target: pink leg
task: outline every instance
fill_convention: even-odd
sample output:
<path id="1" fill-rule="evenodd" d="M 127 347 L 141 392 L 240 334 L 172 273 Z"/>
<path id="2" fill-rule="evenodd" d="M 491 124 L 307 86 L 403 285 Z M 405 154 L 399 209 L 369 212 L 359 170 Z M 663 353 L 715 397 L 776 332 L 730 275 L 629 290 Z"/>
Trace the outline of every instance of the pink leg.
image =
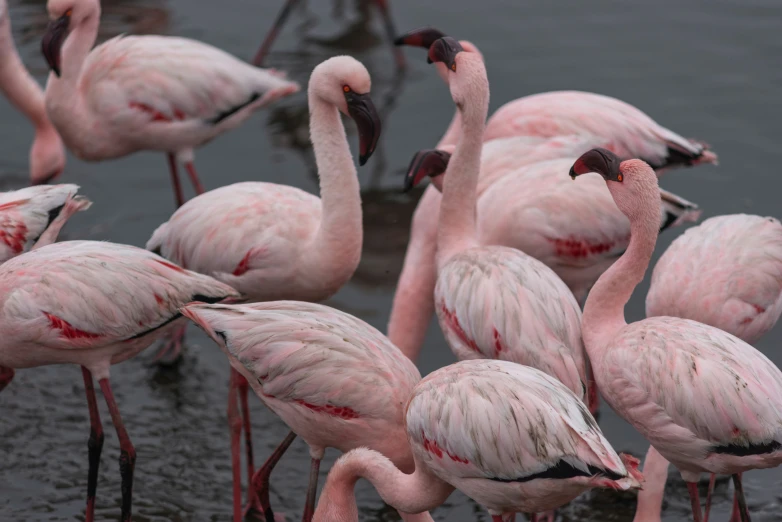
<path id="1" fill-rule="evenodd" d="M 193 186 L 197 195 L 203 194 L 205 191 L 199 179 L 194 166 L 192 162 L 185 163 L 185 168 L 187 171 Z"/>
<path id="2" fill-rule="evenodd" d="M 709 518 L 712 501 L 713 493 L 715 486 L 716 478 L 716 474 L 711 474 L 708 488 L 707 495 L 706 503 L 704 513 L 704 522 L 708 522 Z"/>
<path id="3" fill-rule="evenodd" d="M 248 399 L 248 391 L 249 385 L 246 378 L 240 374 L 237 374 L 237 389 L 241 405 L 241 412 L 243 423 L 245 442 L 246 457 L 247 463 L 248 485 L 252 484 L 252 480 L 254 475 L 254 460 L 252 444 L 251 428 Z"/>
<path id="4" fill-rule="evenodd" d="M 693 512 L 694 522 L 702 522 L 702 514 L 701 510 L 698 490 L 697 483 L 691 482 L 687 482 L 687 486 L 691 502 L 692 512 Z"/>
<path id="5" fill-rule="evenodd" d="M 120 461 L 121 487 L 122 496 L 121 511 L 121 522 L 131 522 L 132 493 L 133 475 L 136 457 L 136 453 L 126 430 L 113 395 L 111 387 L 108 379 L 104 378 L 99 381 L 100 386 L 105 398 L 112 420 L 114 426 L 118 436 L 121 450 Z"/>
<path id="6" fill-rule="evenodd" d="M 262 43 L 252 62 L 257 67 L 261 67 L 273 43 L 286 20 L 295 6 L 298 4 L 299 0 L 285 0 L 285 4 L 279 14 L 272 27 Z"/>
<path id="7" fill-rule="evenodd" d="M 187 326 L 187 322 L 180 327 L 170 333 L 165 343 L 160 349 L 153 359 L 153 363 L 158 363 L 162 365 L 171 365 L 175 363 L 180 359 Z"/>
<path id="8" fill-rule="evenodd" d="M 292 443 L 296 439 L 296 434 L 291 431 L 252 478 L 250 489 L 250 502 L 244 514 L 246 519 L 256 520 L 261 518 L 267 522 L 274 522 L 275 518 L 270 504 L 269 491 L 269 481 L 271 472 Z"/>
<path id="9" fill-rule="evenodd" d="M 91 206 L 91 202 L 86 198 L 79 196 L 73 197 L 71 194 L 68 198 L 63 208 L 58 215 L 45 230 L 38 239 L 31 249 L 32 250 L 54 243 L 56 241 L 60 231 L 67 221 L 76 213 L 87 209 Z"/>
<path id="10" fill-rule="evenodd" d="M 90 436 L 88 440 L 88 458 L 89 462 L 88 475 L 88 486 L 85 522 L 93 522 L 99 463 L 104 440 L 104 435 L 99 413 L 92 376 L 89 370 L 82 366 L 82 371 L 90 418 Z"/>
<path id="11" fill-rule="evenodd" d="M 730 522 L 741 522 L 741 516 L 738 502 L 738 498 L 734 491 L 733 505 L 731 515 Z"/>
<path id="12" fill-rule="evenodd" d="M 15 374 L 14 370 L 9 367 L 0 366 L 0 391 L 2 391 L 12 380 Z"/>
<path id="13" fill-rule="evenodd" d="M 502 517 L 499 515 L 492 515 L 492 522 L 503 522 Z"/>
<path id="14" fill-rule="evenodd" d="M 384 23 L 388 38 L 392 46 L 396 62 L 398 68 L 403 69 L 406 65 L 405 58 L 401 48 L 395 45 L 394 42 L 398 35 L 393 23 L 388 6 L 387 0 L 374 0 L 384 19 Z"/>
<path id="15" fill-rule="evenodd" d="M 181 207 L 184 203 L 184 198 L 180 181 L 178 173 L 178 169 L 175 155 L 170 153 L 167 154 L 169 164 L 172 182 L 175 194 L 175 199 L 177 207 Z"/>
<path id="16" fill-rule="evenodd" d="M 241 421 L 237 401 L 238 378 L 241 377 L 235 369 L 231 368 L 229 385 L 227 414 L 231 439 L 230 445 L 233 477 L 233 518 L 234 522 L 242 522 L 241 495 L 241 477 L 240 454 L 241 430 Z"/>
<path id="17" fill-rule="evenodd" d="M 745 499 L 742 481 L 742 473 L 732 475 L 735 489 L 734 496 L 734 514 L 737 505 L 741 522 L 750 522 L 750 516 L 747 504 Z"/>
<path id="18" fill-rule="evenodd" d="M 308 489 L 307 493 L 304 513 L 302 518 L 302 522 L 311 522 L 314 514 L 319 474 L 320 459 L 313 459 L 311 461 L 311 466 Z"/>

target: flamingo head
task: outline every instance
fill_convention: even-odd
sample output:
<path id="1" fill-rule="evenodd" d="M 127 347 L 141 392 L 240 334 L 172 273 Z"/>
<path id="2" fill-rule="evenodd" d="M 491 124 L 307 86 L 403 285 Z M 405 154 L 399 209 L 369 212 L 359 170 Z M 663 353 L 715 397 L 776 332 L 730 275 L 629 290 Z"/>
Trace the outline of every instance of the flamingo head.
<path id="1" fill-rule="evenodd" d="M 434 43 L 439 39 L 447 36 L 441 31 L 432 27 L 425 27 L 411 31 L 400 36 L 393 42 L 397 45 L 405 45 L 426 48 L 428 51 Z M 482 57 L 481 53 L 475 45 L 468 41 L 464 40 L 459 40 L 457 44 L 461 45 L 463 51 L 468 52 L 475 53 Z M 437 62 L 436 65 L 438 73 L 445 82 L 448 83 L 448 66 L 444 63 Z M 431 57 L 427 56 L 428 63 L 432 63 Z"/>
<path id="2" fill-rule="evenodd" d="M 337 107 L 342 112 L 352 118 L 356 124 L 359 135 L 359 164 L 364 165 L 376 148 L 381 132 L 381 122 L 376 109 L 370 97 L 371 80 L 368 71 L 360 62 L 349 56 L 337 56 L 321 63 L 312 72 L 309 89 L 310 97 L 314 96 Z"/>
<path id="3" fill-rule="evenodd" d="M 450 151 L 431 149 L 425 149 L 416 153 L 412 159 L 405 176 L 404 187 L 403 191 L 408 192 L 423 181 L 427 176 L 431 178 L 433 185 L 440 191 L 442 191 L 442 183 L 451 155 Z"/>

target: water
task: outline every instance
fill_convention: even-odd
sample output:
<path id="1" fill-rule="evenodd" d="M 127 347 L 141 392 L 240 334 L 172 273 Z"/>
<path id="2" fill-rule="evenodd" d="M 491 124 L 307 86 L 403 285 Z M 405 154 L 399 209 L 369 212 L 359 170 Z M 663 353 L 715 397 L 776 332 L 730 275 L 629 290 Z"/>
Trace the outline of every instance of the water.
<path id="1" fill-rule="evenodd" d="M 637 2 L 561 0 L 557 2 L 390 0 L 399 31 L 430 24 L 478 45 L 486 57 L 492 91 L 492 111 L 507 101 L 526 94 L 557 89 L 581 89 L 612 95 L 633 104 L 676 132 L 708 141 L 720 155 L 722 165 L 669 173 L 664 187 L 703 206 L 705 216 L 741 212 L 781 216 L 777 202 L 782 183 L 773 167 L 781 161 L 782 107 L 778 102 L 782 73 L 777 58 L 782 50 L 779 28 L 782 4 L 774 0 L 710 0 Z M 392 57 L 374 9 L 363 22 L 352 1 L 305 1 L 306 9 L 296 11 L 274 48 L 269 62 L 305 85 L 312 67 L 330 55 L 348 52 L 366 64 L 373 77 L 373 99 L 386 110 L 379 151 L 360 172 L 365 194 L 365 252 L 353 281 L 329 302 L 385 330 L 394 287 L 402 262 L 414 199 L 399 194 L 401 172 L 415 150 L 434 145 L 452 115 L 452 103 L 421 49 L 407 50 L 410 68 L 405 77 L 396 78 Z M 175 370 L 162 371 L 146 366 L 150 352 L 114 368 L 111 382 L 138 455 L 134 487 L 134 521 L 230 521 L 231 478 L 225 413 L 228 367 L 223 355 L 203 336 L 192 330 L 184 364 Z M 70 365 L 19 371 L 0 399 L 0 521 L 82 520 L 86 490 L 88 418 L 79 369 Z M 155 227 L 173 212 L 173 198 L 163 154 L 147 153 L 100 164 L 86 164 L 70 158 L 63 180 L 78 183 L 95 204 L 66 226 L 65 239 L 88 238 L 143 245 Z M 207 189 L 244 180 L 265 180 L 318 190 L 308 143 L 306 97 L 301 93 L 198 151 L 196 164 Z M 196 38 L 250 59 L 282 1 L 103 0 L 103 38 L 122 32 L 174 34 Z M 9 188 L 24 186 L 31 127 L 0 98 L 0 185 Z M 302 512 L 308 465 L 306 445 L 297 440 L 274 474 L 273 505 L 294 521 Z M 42 82 L 46 67 L 38 49 L 47 18 L 42 0 L 10 0 L 14 32 L 23 59 Z M 97 519 L 117 520 L 119 516 L 118 443 L 103 402 L 99 400 L 106 436 L 99 477 Z M 634 507 L 631 497 L 592 492 L 561 511 L 561 520 L 631 520 Z M 754 521 L 780 520 L 782 473 L 772 470 L 746 474 L 747 493 Z M 253 399 L 253 430 L 258 464 L 287 433 L 283 424 Z M 642 455 L 647 446 L 639 434 L 606 410 L 600 424 L 616 449 Z M 434 514 L 436 519 L 457 522 L 490 519 L 478 506 L 457 493 Z M 419 365 L 423 374 L 454 360 L 433 321 Z M 397 520 L 364 481 L 356 488 L 363 521 Z M 669 482 L 664 513 L 665 521 L 690 520 L 686 491 L 679 479 Z M 715 517 L 727 520 L 731 488 L 723 482 L 718 489 Z M 779 364 L 779 328 L 757 346 Z M 643 316 L 644 283 L 629 306 L 628 320 Z M 658 253 L 683 229 L 661 236 Z M 321 474 L 321 484 L 336 452 L 329 452 Z M 355 42 L 351 48 L 338 48 L 346 39 Z"/>

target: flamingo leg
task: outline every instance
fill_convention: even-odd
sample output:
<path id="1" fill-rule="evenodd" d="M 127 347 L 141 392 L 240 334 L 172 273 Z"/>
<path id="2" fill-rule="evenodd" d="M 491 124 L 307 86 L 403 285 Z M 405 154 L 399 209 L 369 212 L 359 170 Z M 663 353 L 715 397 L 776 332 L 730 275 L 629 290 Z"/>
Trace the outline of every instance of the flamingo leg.
<path id="1" fill-rule="evenodd" d="M 0 366 L 0 391 L 2 391 L 12 380 L 15 374 L 14 370 L 10 367 Z"/>
<path id="2" fill-rule="evenodd" d="M 492 522 L 503 522 L 502 516 L 500 515 L 492 515 Z"/>
<path id="3" fill-rule="evenodd" d="M 734 491 L 733 503 L 731 515 L 729 522 L 741 522 L 741 516 L 738 502 L 738 498 Z"/>
<path id="4" fill-rule="evenodd" d="M 693 482 L 687 482 L 687 486 L 691 502 L 692 509 L 694 520 L 694 522 L 702 522 L 702 515 L 699 496 L 697 483 Z"/>
<path id="5" fill-rule="evenodd" d="M 111 416 L 113 424 L 117 433 L 119 440 L 121 452 L 119 461 L 120 465 L 121 485 L 122 500 L 121 505 L 121 522 L 131 522 L 132 490 L 134 469 L 136 457 L 135 449 L 131 442 L 123 422 L 116 403 L 113 394 L 108 378 L 103 378 L 99 382 Z"/>
<path id="6" fill-rule="evenodd" d="M 706 502 L 704 514 L 704 522 L 708 522 L 709 518 L 712 501 L 712 498 L 715 486 L 716 478 L 716 474 L 711 474 L 708 489 Z"/>
<path id="7" fill-rule="evenodd" d="M 171 153 L 168 153 L 167 156 L 174 190 L 175 194 L 175 199 L 177 207 L 181 207 L 184 203 L 184 198 L 180 181 L 179 177 L 177 164 L 175 155 Z"/>
<path id="8" fill-rule="evenodd" d="M 530 522 L 539 522 L 539 518 L 537 513 L 533 513 L 530 518 Z"/>
<path id="9" fill-rule="evenodd" d="M 745 499 L 742 481 L 742 473 L 732 474 L 735 489 L 734 496 L 737 499 L 741 522 L 750 522 L 750 517 L 748 507 Z"/>
<path id="10" fill-rule="evenodd" d="M 255 519 L 256 515 L 261 514 L 266 522 L 274 522 L 275 518 L 270 504 L 269 491 L 269 481 L 271 472 L 297 436 L 292 430 L 253 476 L 250 490 L 251 500 L 244 514 L 246 519 Z"/>
<path id="11" fill-rule="evenodd" d="M 193 163 L 189 161 L 190 162 L 185 163 L 185 168 L 189 176 L 191 182 L 197 195 L 202 195 L 205 191 L 200 181 L 196 171 Z"/>
<path id="12" fill-rule="evenodd" d="M 374 0 L 383 17 L 388 39 L 391 44 L 394 54 L 396 63 L 398 68 L 402 69 L 406 67 L 406 63 L 404 54 L 399 46 L 394 45 L 394 42 L 398 34 L 393 23 L 388 6 L 387 0 Z"/>
<path id="13" fill-rule="evenodd" d="M 90 371 L 82 366 L 82 371 L 89 412 L 90 422 L 90 436 L 88 440 L 88 459 L 89 463 L 88 474 L 88 482 L 87 501 L 85 518 L 85 522 L 93 522 L 96 491 L 97 487 L 98 471 L 104 439 L 104 435 L 99 413 L 92 375 Z"/>
<path id="14" fill-rule="evenodd" d="M 246 378 L 240 374 L 237 374 L 237 390 L 241 405 L 241 411 L 245 440 L 245 446 L 247 465 L 248 485 L 251 485 L 254 474 L 254 460 L 252 444 L 250 417 L 248 399 L 248 391 L 249 385 Z"/>
<path id="15" fill-rule="evenodd" d="M 320 459 L 313 458 L 311 461 L 311 466 L 308 489 L 306 498 L 305 509 L 302 519 L 303 522 L 311 522 L 314 515 L 315 505 L 317 493 L 317 487 L 319 475 Z"/>
<path id="16" fill-rule="evenodd" d="M 261 67 L 273 43 L 285 22 L 293 9 L 299 2 L 299 0 L 286 0 L 283 7 L 269 32 L 268 32 L 252 62 L 257 67 Z"/>
<path id="17" fill-rule="evenodd" d="M 240 458 L 241 420 L 238 409 L 237 398 L 238 379 L 240 376 L 236 370 L 231 368 L 230 373 L 227 414 L 230 432 L 231 442 L 230 441 L 233 481 L 233 518 L 234 522 L 242 522 L 241 496 L 241 471 Z"/>
<path id="18" fill-rule="evenodd" d="M 168 338 L 153 359 L 152 363 L 157 363 L 169 366 L 175 364 L 180 358 L 183 344 L 187 327 L 187 323 L 179 327 L 168 335 Z"/>

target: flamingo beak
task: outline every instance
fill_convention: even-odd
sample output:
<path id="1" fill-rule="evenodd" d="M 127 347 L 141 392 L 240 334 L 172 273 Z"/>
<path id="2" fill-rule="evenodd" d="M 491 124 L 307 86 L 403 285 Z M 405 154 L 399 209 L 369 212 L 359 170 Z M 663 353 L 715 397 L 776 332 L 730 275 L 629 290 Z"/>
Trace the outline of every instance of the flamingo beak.
<path id="1" fill-rule="evenodd" d="M 570 177 L 575 180 L 577 176 L 588 173 L 593 172 L 601 174 L 606 181 L 623 182 L 623 175 L 620 168 L 621 160 L 612 152 L 606 149 L 597 147 L 590 150 L 579 157 L 572 166 L 569 172 Z"/>
<path id="2" fill-rule="evenodd" d="M 58 78 L 62 75 L 60 66 L 61 60 L 61 48 L 68 34 L 68 30 L 71 17 L 72 11 L 68 10 L 65 14 L 56 20 L 50 22 L 42 40 L 41 49 L 44 56 L 50 68 Z"/>
<path id="3" fill-rule="evenodd" d="M 418 152 L 414 155 L 405 175 L 404 187 L 403 192 L 409 192 L 412 188 L 416 186 L 427 176 L 434 178 L 445 173 L 451 154 L 447 152 L 434 149 L 426 149 Z"/>
<path id="4" fill-rule="evenodd" d="M 455 59 L 457 54 L 464 51 L 464 49 L 458 41 L 451 37 L 443 37 L 434 42 L 429 49 L 428 57 L 427 59 L 428 63 L 433 63 L 442 62 L 451 70 L 455 72 L 456 70 L 456 64 Z"/>
<path id="5" fill-rule="evenodd" d="M 345 92 L 345 97 L 349 115 L 355 121 L 359 134 L 359 165 L 363 166 L 374 152 L 381 133 L 381 124 L 379 116 L 375 107 L 368 93 L 362 94 L 358 94 L 352 91 Z"/>
<path id="6" fill-rule="evenodd" d="M 437 40 L 447 35 L 434 28 L 429 27 L 424 27 L 411 31 L 400 36 L 393 43 L 398 46 L 405 45 L 409 46 L 422 47 L 428 49 Z"/>

